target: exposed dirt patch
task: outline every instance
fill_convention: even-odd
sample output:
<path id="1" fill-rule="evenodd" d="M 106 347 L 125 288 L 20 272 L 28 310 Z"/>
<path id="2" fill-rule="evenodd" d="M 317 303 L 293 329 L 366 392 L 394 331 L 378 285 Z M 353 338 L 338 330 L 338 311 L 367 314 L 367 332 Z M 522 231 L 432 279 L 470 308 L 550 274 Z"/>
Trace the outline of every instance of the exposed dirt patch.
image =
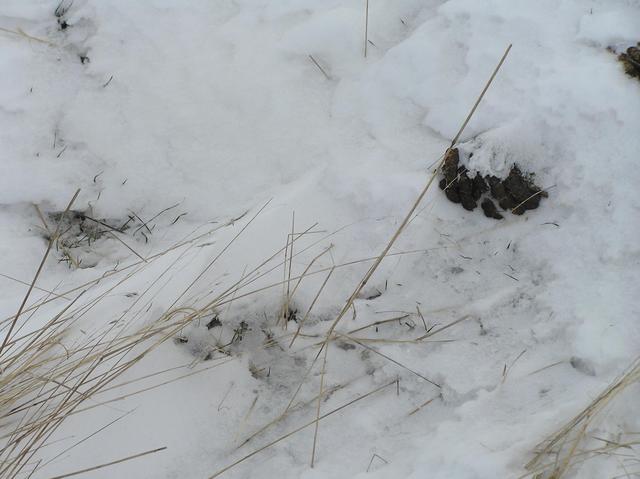
<path id="1" fill-rule="evenodd" d="M 488 175 L 484 177 L 477 173 L 471 173 L 465 166 L 460 164 L 460 156 L 457 148 L 448 151 L 443 164 L 442 171 L 444 177 L 440 181 L 439 185 L 449 200 L 462 205 L 467 211 L 473 211 L 482 198 L 481 207 L 486 217 L 502 220 L 503 216 L 489 196 L 493 198 L 503 210 L 510 210 L 513 214 L 520 215 L 526 211 L 538 208 L 542 198 L 548 197 L 547 193 L 534 184 L 532 175 L 524 173 L 514 163 L 506 179 Z"/>
<path id="2" fill-rule="evenodd" d="M 123 224 L 123 220 L 102 218 L 98 219 L 91 217 L 87 211 L 72 210 L 66 213 L 62 212 L 53 212 L 48 214 L 49 218 L 54 225 L 60 222 L 60 237 L 64 239 L 68 242 L 67 246 L 71 246 L 71 238 L 75 239 L 77 244 L 85 241 L 89 244 L 94 241 L 104 236 L 108 230 L 123 231 L 129 228 L 127 223 Z"/>
<path id="3" fill-rule="evenodd" d="M 114 232 L 123 233 L 130 228 L 130 221 L 124 221 L 119 219 L 103 218 L 93 218 L 88 211 L 72 210 L 65 213 L 61 211 L 50 212 L 47 214 L 48 220 L 44 220 L 43 236 L 48 242 L 59 223 L 59 231 L 53 246 L 59 255 L 59 261 L 68 263 L 69 267 L 83 268 L 95 266 L 99 259 L 95 254 L 95 244 L 105 237 L 113 236 Z"/>

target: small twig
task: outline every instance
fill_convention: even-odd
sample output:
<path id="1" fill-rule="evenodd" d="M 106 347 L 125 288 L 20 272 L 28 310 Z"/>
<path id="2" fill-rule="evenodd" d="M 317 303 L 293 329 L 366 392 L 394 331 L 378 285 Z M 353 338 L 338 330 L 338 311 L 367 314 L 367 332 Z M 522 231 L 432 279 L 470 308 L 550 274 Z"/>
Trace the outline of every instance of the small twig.
<path id="1" fill-rule="evenodd" d="M 310 467 L 313 468 L 314 466 L 316 451 L 317 440 L 319 423 L 320 413 L 324 387 L 324 381 L 326 369 L 328 349 L 330 348 L 325 348 L 320 380 L 320 386 L 317 403 L 316 418 L 314 429 L 314 434 L 312 451 Z"/>
<path id="2" fill-rule="evenodd" d="M 328 74 L 316 60 L 312 55 L 308 55 L 310 59 L 317 67 L 323 74 L 326 78 L 327 80 L 331 80 L 331 78 Z"/>
<path id="3" fill-rule="evenodd" d="M 220 402 L 217 408 L 217 411 L 220 411 L 222 407 L 223 404 L 227 398 L 234 386 L 234 383 L 232 382 L 228 390 Z"/>
<path id="4" fill-rule="evenodd" d="M 65 474 L 55 476 L 49 479 L 61 479 L 82 474 L 88 472 L 107 467 L 124 462 L 141 457 L 159 452 L 167 449 L 167 447 L 163 447 L 155 449 L 133 455 L 120 459 L 99 465 Z"/>
<path id="5" fill-rule="evenodd" d="M 79 445 L 85 442 L 98 434 L 124 418 L 135 411 L 133 410 L 126 412 L 120 416 L 103 426 L 89 435 L 78 441 L 53 457 L 41 466 L 43 468 L 52 462 L 59 457 L 65 454 Z M 41 469 L 39 466 L 37 469 Z"/>
<path id="6" fill-rule="evenodd" d="M 365 22 L 364 43 L 364 55 L 365 59 L 367 57 L 368 35 L 368 31 L 369 9 L 369 0 L 365 0 Z"/>
<path id="7" fill-rule="evenodd" d="M 372 456 L 368 466 L 366 470 L 367 474 L 369 472 L 374 459 L 375 458 L 377 458 L 384 462 L 386 464 L 388 464 L 388 461 L 377 454 L 374 453 Z"/>
<path id="8" fill-rule="evenodd" d="M 65 4 L 65 0 L 61 0 L 58 5 L 54 11 L 54 15 L 58 18 L 60 18 L 64 16 L 69 10 L 73 5 L 74 1 L 72 0 L 66 5 Z"/>
<path id="9" fill-rule="evenodd" d="M 150 223 L 161 215 L 167 211 L 168 211 L 179 206 L 180 204 L 181 203 L 177 203 L 173 205 L 162 210 L 147 221 Z M 131 218 L 125 222 L 120 228 L 121 231 L 132 219 Z"/>
<path id="10" fill-rule="evenodd" d="M 323 256 L 333 248 L 333 244 L 332 244 L 326 248 L 320 253 L 313 258 L 299 277 L 297 282 L 293 289 L 292 294 L 294 296 L 298 288 L 315 262 Z M 315 224 L 305 232 L 300 234 L 310 234 L 315 233 L 309 230 L 315 226 Z"/>
<path id="11" fill-rule="evenodd" d="M 83 218 L 101 225 L 111 230 L 119 233 L 123 233 L 123 230 L 114 227 L 102 221 L 83 214 L 82 216 Z"/>
<path id="12" fill-rule="evenodd" d="M 60 158 L 63 153 L 65 152 L 68 147 L 66 144 L 61 151 L 56 155 L 56 158 Z"/>
<path id="13" fill-rule="evenodd" d="M 294 242 L 296 241 L 295 226 L 295 211 L 292 211 L 292 217 L 291 232 L 287 236 L 287 240 L 285 248 L 284 270 L 283 299 L 281 314 L 276 324 L 278 324 L 282 320 L 284 329 L 287 329 L 288 322 L 291 318 L 290 302 L 291 300 L 291 273 L 294 253 L 293 252 Z M 298 234 L 298 238 L 302 237 Z"/>
<path id="14" fill-rule="evenodd" d="M 114 233 L 111 231 L 106 232 L 108 233 L 115 239 L 128 249 L 130 251 L 136 255 L 139 259 L 146 263 L 148 261 L 138 253 L 131 247 Z"/>
<path id="15" fill-rule="evenodd" d="M 460 129 L 452 141 L 451 146 L 452 147 L 457 143 L 459 139 L 466 127 L 468 123 L 474 114 L 481 101 L 488 90 L 498 72 L 502 66 L 508 55 L 512 47 L 511 43 L 505 51 L 499 62 L 475 103 L 461 127 Z"/>
<path id="16" fill-rule="evenodd" d="M 438 395 L 428 400 L 422 404 L 417 407 L 408 414 L 408 416 L 410 416 L 420 411 L 420 410 L 428 405 L 437 399 L 441 397 L 441 395 Z"/>
<path id="17" fill-rule="evenodd" d="M 303 318 L 300 322 L 296 331 L 289 345 L 289 349 L 292 347 L 302 328 L 303 327 L 320 295 L 324 289 L 333 272 L 335 268 L 334 266 L 329 272 L 317 293 L 308 309 Z"/>
<path id="18" fill-rule="evenodd" d="M 84 218 L 99 224 L 108 228 L 108 231 L 105 231 L 105 233 L 108 233 L 115 239 L 123 245 L 145 263 L 148 261 L 139 254 L 131 247 L 113 232 L 116 232 L 122 234 L 124 232 L 112 226 L 111 226 L 106 223 L 83 214 L 83 218 Z"/>
<path id="19" fill-rule="evenodd" d="M 250 417 L 257 403 L 259 397 L 260 396 L 256 395 L 253 400 L 247 412 L 244 416 L 241 423 L 236 432 L 234 441 L 237 441 L 242 433 L 246 424 Z M 270 372 L 270 367 L 269 370 Z"/>
<path id="20" fill-rule="evenodd" d="M 335 333 L 336 335 L 344 338 L 350 341 L 354 342 L 364 348 L 376 354 L 377 354 L 391 362 L 413 374 L 438 388 L 442 387 L 441 385 L 431 380 L 414 370 L 396 360 L 373 348 L 363 343 L 358 339 L 338 333 Z"/>
<path id="21" fill-rule="evenodd" d="M 286 321 L 286 317 L 289 312 L 285 310 L 287 302 L 287 264 L 289 252 L 290 239 L 294 239 L 288 233 L 286 237 L 286 242 L 284 250 L 283 270 L 282 293 L 282 301 L 281 310 L 279 315 L 276 321 L 276 325 L 279 325 L 282 320 Z"/>
<path id="22" fill-rule="evenodd" d="M 401 320 L 408 318 L 411 315 L 408 313 L 401 316 L 396 317 L 388 319 L 376 321 L 370 324 L 348 331 L 348 334 L 352 334 L 369 328 L 396 321 L 401 322 Z"/>
<path id="23" fill-rule="evenodd" d="M 426 333 L 430 332 L 429 331 L 426 324 L 425 319 L 423 315 L 420 310 L 419 305 L 416 305 L 416 309 L 420 318 L 421 318 Z"/>
<path id="24" fill-rule="evenodd" d="M 282 441 L 317 422 L 326 418 L 350 406 L 355 403 L 364 399 L 394 384 L 396 380 L 394 380 L 348 402 L 340 406 L 301 426 L 286 434 L 245 456 L 215 473 L 208 479 L 214 479 L 232 468 L 268 448 Z"/>
<path id="25" fill-rule="evenodd" d="M 295 222 L 295 211 L 292 212 L 291 237 L 289 259 L 288 273 L 287 280 L 287 288 L 285 308 L 285 314 L 286 314 L 284 327 L 286 328 L 289 315 L 289 310 L 291 298 L 291 277 L 292 267 L 294 252 L 294 244 Z"/>
<path id="26" fill-rule="evenodd" d="M 15 31 L 1 27 L 0 26 L 0 31 L 21 37 L 41 43 L 51 46 L 55 46 L 52 42 L 32 36 L 28 34 L 18 27 Z"/>
<path id="27" fill-rule="evenodd" d="M 48 225 L 46 220 L 42 212 L 37 204 L 33 204 L 34 208 L 35 209 L 38 216 L 49 236 L 51 236 L 51 232 Z"/>
<path id="28" fill-rule="evenodd" d="M 503 370 L 502 379 L 501 383 L 502 381 L 503 384 L 506 380 L 508 374 L 518 360 L 525 354 L 527 350 L 525 349 L 517 356 L 511 364 L 507 367 L 506 363 Z"/>
<path id="29" fill-rule="evenodd" d="M 177 216 L 171 224 L 172 225 L 173 225 L 182 217 L 188 214 L 186 211 L 185 213 L 183 213 Z"/>
<path id="30" fill-rule="evenodd" d="M 57 298 L 61 298 L 70 301 L 70 298 L 61 294 L 56 293 L 53 291 L 36 286 L 34 286 L 34 289 L 41 291 Z M 12 281 L 28 286 L 31 284 L 6 274 L 0 272 L 0 277 L 3 277 Z"/>
<path id="31" fill-rule="evenodd" d="M 113 79 L 114 78 L 112 74 L 109 79 L 108 78 L 107 82 L 102 85 L 103 88 L 106 88 L 110 83 Z"/>
<path id="32" fill-rule="evenodd" d="M 425 335 L 424 335 L 416 339 L 417 341 L 421 341 L 427 338 L 435 335 L 459 323 L 471 318 L 471 315 L 466 315 L 445 325 L 441 327 L 434 331 L 432 327 Z"/>
<path id="33" fill-rule="evenodd" d="M 562 364 L 566 362 L 565 360 L 561 360 L 555 362 L 551 364 L 535 370 L 530 373 L 526 374 L 528 376 L 534 375 L 545 370 L 556 366 L 560 364 Z"/>
<path id="34" fill-rule="evenodd" d="M 141 224 L 135 231 L 134 234 L 141 230 L 142 228 L 146 228 L 150 235 L 152 232 L 148 225 L 135 211 L 131 210 L 129 210 L 132 214 Z"/>

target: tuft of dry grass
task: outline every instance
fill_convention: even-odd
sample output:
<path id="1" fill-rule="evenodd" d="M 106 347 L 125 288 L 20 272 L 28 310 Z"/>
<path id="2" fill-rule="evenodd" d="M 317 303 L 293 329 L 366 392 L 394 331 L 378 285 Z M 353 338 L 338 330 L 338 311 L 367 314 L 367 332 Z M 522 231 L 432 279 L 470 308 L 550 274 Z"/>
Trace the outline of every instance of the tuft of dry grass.
<path id="1" fill-rule="evenodd" d="M 10 478 L 43 470 L 60 455 L 46 459 L 42 452 L 54 439 L 54 434 L 69 417 L 121 400 L 212 369 L 237 359 L 223 355 L 213 359 L 214 365 L 200 368 L 158 383 L 103 400 L 104 394 L 168 372 L 190 367 L 191 363 L 118 383 L 119 378 L 165 342 L 179 334 L 184 327 L 229 304 L 239 297 L 246 297 L 280 286 L 289 286 L 291 296 L 305 277 L 319 272 L 310 271 L 314 263 L 331 248 L 326 248 L 314 258 L 301 275 L 294 276 L 289 273 L 283 280 L 249 291 L 245 290 L 279 267 L 291 268 L 291 260 L 333 234 L 326 235 L 309 246 L 293 251 L 293 244 L 316 226 L 291 236 L 288 246 L 287 260 L 270 265 L 286 248 L 281 249 L 217 293 L 210 292 L 195 303 L 192 299 L 184 299 L 196 284 L 267 206 L 266 203 L 240 230 L 184 289 L 166 311 L 148 323 L 142 320 L 142 312 L 147 311 L 163 282 L 170 280 L 177 264 L 202 240 L 207 240 L 220 226 L 197 236 L 190 235 L 164 251 L 111 271 L 78 287 L 63 292 L 47 291 L 44 298 L 29 304 L 31 293 L 39 289 L 37 283 L 53 245 L 57 240 L 60 224 L 50 236 L 47 248 L 17 314 L 0 322 L 4 338 L 0 352 L 0 407 L 3 417 L 0 427 L 0 478 Z M 78 334 L 79 324 L 107 297 L 126 285 L 165 255 L 182 250 L 143 291 L 138 294 L 129 306 L 103 329 L 91 334 Z M 157 447 L 149 451 L 62 476 L 66 477 L 141 457 L 162 450 Z M 55 314 L 44 321 L 40 314 L 46 305 L 50 310 L 58 302 L 66 302 Z M 280 340 L 291 338 L 295 333 L 286 333 L 263 344 L 259 348 L 268 348 Z M 366 258 L 329 268 L 344 267 L 373 260 Z M 68 452 L 101 430 L 63 450 Z M 69 212 L 77 196 L 77 192 L 64 212 Z M 328 388 L 321 396 L 331 393 L 336 388 Z M 231 226 L 233 221 L 222 226 Z"/>
<path id="2" fill-rule="evenodd" d="M 640 441 L 616 441 L 606 440 L 596 437 L 593 432 L 594 424 L 604 413 L 605 409 L 631 386 L 640 381 L 640 358 L 637 358 L 621 376 L 614 381 L 585 408 L 556 432 L 536 447 L 535 455 L 525 466 L 529 472 L 522 477 L 533 477 L 537 479 L 561 479 L 567 476 L 575 466 L 579 465 L 595 457 L 609 456 L 613 457 L 619 449 L 628 449 L 635 445 L 640 445 Z M 589 447 L 593 439 L 603 444 L 597 447 Z"/>
<path id="3" fill-rule="evenodd" d="M 141 312 L 148 310 L 161 282 L 170 277 L 176 265 L 203 235 L 187 240 L 153 256 L 114 271 L 82 286 L 61 294 L 49 292 L 45 298 L 27 306 L 49 255 L 60 233 L 60 225 L 78 195 L 78 190 L 61 216 L 56 229 L 51 235 L 41 261 L 16 314 L 2 322 L 3 339 L 0 348 L 0 409 L 2 416 L 0 427 L 0 478 L 12 478 L 22 474 L 31 474 L 44 468 L 53 460 L 36 459 L 65 420 L 71 416 L 209 369 L 203 368 L 159 384 L 103 402 L 93 400 L 103 393 L 146 378 L 114 384 L 117 379 L 188 324 L 202 317 L 221 302 L 232 299 L 245 282 L 246 274 L 221 292 L 207 299 L 204 306 L 180 306 L 179 301 L 205 272 L 198 275 L 163 314 L 149 322 L 140 321 Z M 151 263 L 178 248 L 184 249 L 122 313 L 101 330 L 91 334 L 78 333 L 80 321 L 117 289 L 147 269 Z M 39 314 L 45 304 L 67 298 L 67 304 L 47 320 Z M 156 449 L 59 477 L 66 477 L 108 466 L 158 452 L 164 448 Z M 265 205 L 240 230 L 204 270 L 208 270 L 264 209 Z M 97 292 L 106 277 L 120 275 L 111 286 Z M 83 407 L 90 398 L 94 404 Z"/>

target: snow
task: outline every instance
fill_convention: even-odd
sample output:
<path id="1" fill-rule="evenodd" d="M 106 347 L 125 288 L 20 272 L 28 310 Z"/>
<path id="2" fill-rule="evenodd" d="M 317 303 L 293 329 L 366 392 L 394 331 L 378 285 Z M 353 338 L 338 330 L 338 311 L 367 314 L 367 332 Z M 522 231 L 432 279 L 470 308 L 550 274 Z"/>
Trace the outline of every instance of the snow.
<path id="1" fill-rule="evenodd" d="M 385 358 L 355 343 L 355 350 L 329 346 L 325 388 L 339 387 L 320 405 L 323 414 L 398 378 L 392 385 L 320 421 L 315 468 L 310 468 L 313 425 L 243 462 L 220 477 L 488 478 L 521 476 L 535 446 L 590 403 L 639 354 L 638 298 L 640 277 L 638 169 L 640 82 L 625 75 L 614 54 L 640 41 L 640 3 L 634 0 L 580 1 L 369 0 L 368 53 L 363 57 L 364 1 L 175 1 L 75 0 L 65 16 L 70 27 L 60 30 L 51 0 L 5 0 L 0 8 L 0 28 L 25 32 L 45 43 L 0 30 L 0 232 L 1 273 L 29 284 L 46 247 L 33 203 L 46 212 L 62 211 L 77 188 L 82 190 L 74 209 L 89 209 L 95 218 L 125 219 L 133 211 L 146 221 L 164 209 L 148 238 L 127 233 L 124 241 L 145 259 L 212 228 L 216 231 L 153 261 L 116 287 L 123 274 L 103 280 L 83 301 L 109 294 L 82 316 L 69 343 L 102 330 L 132 305 L 129 330 L 158 318 L 170 307 L 202 305 L 212 290 L 220 291 L 285 246 L 294 211 L 296 233 L 316 225 L 296 243 L 293 276 L 300 275 L 313 258 L 333 245 L 312 267 L 324 270 L 303 281 L 292 302 L 303 317 L 332 266 L 377 256 L 399 226 L 508 45 L 513 49 L 458 144 L 471 170 L 504 176 L 515 161 L 550 193 L 538 209 L 497 222 L 448 202 L 435 183 L 416 215 L 364 290 L 375 299 L 358 299 L 337 328 L 340 335 L 373 322 L 409 314 L 408 318 L 358 332 L 361 338 L 404 340 L 425 332 L 416 306 L 430 326 L 466 319 L 423 343 L 367 343 Z M 199 374 L 69 417 L 38 456 L 46 461 L 125 413 L 123 418 L 36 471 L 33 478 L 48 478 L 165 445 L 166 451 L 92 472 L 93 477 L 204 478 L 316 417 L 320 363 L 301 389 L 299 405 L 282 421 L 239 449 L 240 443 L 283 411 L 316 353 L 315 338 L 281 339 L 280 348 L 261 348 L 265 336 L 291 333 L 275 325 L 283 297 L 280 286 L 227 303 L 219 312 L 223 327 L 208 329 L 201 320 L 183 329 L 186 345 L 169 340 L 117 380 L 116 384 L 179 366 L 185 367 L 102 393 L 85 407 L 203 369 Z M 139 259 L 121 243 L 104 237 L 83 252 L 83 268 L 68 267 L 54 251 L 37 285 L 43 289 L 68 290 Z M 322 336 L 370 265 L 370 261 L 335 268 L 302 332 Z M 637 387 L 620 398 L 597 426 L 601 437 L 638 430 Z M 0 302 L 3 318 L 14 314 L 28 286 L 2 276 Z M 570 477 L 602 478 L 626 473 L 615 460 L 601 460 L 572 469 Z M 229 356 L 203 362 L 204 354 L 220 342 L 230 342 L 242 320 L 251 328 Z M 266 203 L 268 205 L 204 275 L 198 276 Z M 62 299 L 38 310 L 34 321 L 56 314 L 65 303 Z M 247 290 L 283 280 L 281 265 Z"/>

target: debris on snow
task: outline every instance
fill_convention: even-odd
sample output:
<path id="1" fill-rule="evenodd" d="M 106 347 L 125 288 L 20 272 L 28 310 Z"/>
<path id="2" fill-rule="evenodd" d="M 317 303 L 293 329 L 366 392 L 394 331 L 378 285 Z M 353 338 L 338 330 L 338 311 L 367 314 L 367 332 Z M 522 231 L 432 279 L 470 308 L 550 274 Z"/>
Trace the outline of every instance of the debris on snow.
<path id="1" fill-rule="evenodd" d="M 460 203 L 467 211 L 473 211 L 477 206 L 477 202 L 483 198 L 481 206 L 486 217 L 497 219 L 503 219 L 502 215 L 497 209 L 492 200 L 484 195 L 489 190 L 491 196 L 503 210 L 510 210 L 513 214 L 522 215 L 525 211 L 538 208 L 541 198 L 547 198 L 549 194 L 534 184 L 532 175 L 524 174 L 516 164 L 512 166 L 506 179 L 491 175 L 482 176 L 478 171 L 472 176 L 468 169 L 464 165 L 460 165 L 460 156 L 458 148 L 448 150 L 443 163 L 442 172 L 444 176 L 439 183 L 440 187 L 451 202 Z"/>
<path id="2" fill-rule="evenodd" d="M 636 46 L 632 46 L 618 56 L 619 61 L 622 63 L 626 74 L 639 80 L 640 80 L 640 41 Z"/>

